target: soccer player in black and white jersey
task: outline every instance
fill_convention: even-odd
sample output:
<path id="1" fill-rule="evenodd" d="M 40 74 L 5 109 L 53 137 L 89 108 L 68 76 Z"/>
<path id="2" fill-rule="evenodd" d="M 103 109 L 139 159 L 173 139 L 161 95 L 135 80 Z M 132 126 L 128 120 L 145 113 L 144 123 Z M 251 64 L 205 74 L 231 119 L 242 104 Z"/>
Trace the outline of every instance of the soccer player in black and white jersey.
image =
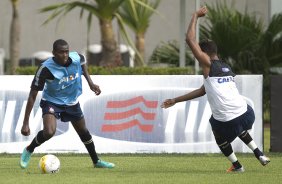
<path id="1" fill-rule="evenodd" d="M 247 131 L 251 129 L 255 119 L 254 110 L 246 102 L 238 91 L 234 79 L 235 75 L 227 64 L 220 60 L 217 54 L 217 46 L 212 40 L 204 40 L 197 44 L 196 37 L 196 26 L 198 18 L 206 15 L 208 11 L 206 7 L 203 7 L 196 11 L 193 15 L 186 34 L 186 41 L 196 59 L 197 59 L 202 69 L 204 79 L 204 83 L 200 88 L 181 96 L 174 98 L 165 100 L 160 107 L 164 108 L 168 108 L 179 102 L 190 100 L 207 94 L 208 101 L 210 105 L 212 113 L 210 120 L 210 122 L 215 139 L 218 146 L 222 152 L 233 165 L 226 172 L 244 172 L 244 167 L 241 165 L 232 149 L 231 143 L 237 136 L 253 151 L 255 156 L 263 166 L 267 165 L 271 160 L 263 154 Z"/>

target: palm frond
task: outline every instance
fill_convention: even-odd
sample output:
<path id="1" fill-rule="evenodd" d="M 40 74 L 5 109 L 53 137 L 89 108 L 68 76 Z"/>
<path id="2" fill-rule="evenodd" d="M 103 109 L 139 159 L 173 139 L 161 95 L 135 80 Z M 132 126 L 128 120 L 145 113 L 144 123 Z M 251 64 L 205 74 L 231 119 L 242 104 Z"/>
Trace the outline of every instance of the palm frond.
<path id="1" fill-rule="evenodd" d="M 53 13 L 45 20 L 43 24 L 47 24 L 48 23 L 57 17 L 61 18 L 65 16 L 72 10 L 75 8 L 80 8 L 87 11 L 92 14 L 97 15 L 95 16 L 100 16 L 98 9 L 94 4 L 88 4 L 87 2 L 73 1 L 74 2 L 56 4 L 45 7 L 40 9 L 39 11 L 40 13 L 44 13 L 52 11 Z M 81 19 L 82 17 L 82 11 L 81 13 Z"/>
<path id="2" fill-rule="evenodd" d="M 124 3 L 123 3 L 119 11 L 119 13 L 123 18 L 126 24 L 136 33 L 145 33 L 150 23 L 150 17 L 155 13 L 157 13 L 156 9 L 158 6 L 160 2 L 160 0 L 151 1 L 147 0 L 138 0 L 139 3 L 135 2 L 135 4 L 132 4 L 129 0 Z"/>
<path id="3" fill-rule="evenodd" d="M 179 42 L 175 40 L 173 40 L 166 42 L 162 42 L 155 48 L 151 57 L 150 58 L 150 63 L 165 63 L 171 65 L 178 66 L 179 68 L 179 63 L 180 47 Z M 185 54 L 186 58 L 186 63 L 185 61 L 186 66 L 191 65 L 192 65 L 194 61 L 193 60 L 191 56 L 191 52 L 187 49 Z"/>
<path id="4" fill-rule="evenodd" d="M 117 14 L 115 15 L 118 21 L 119 27 L 120 27 L 120 31 L 121 35 L 126 41 L 134 50 L 136 54 L 136 56 L 140 59 L 138 60 L 142 62 L 140 64 L 142 67 L 145 63 L 144 60 L 141 56 L 139 52 L 136 48 L 135 45 L 130 37 L 128 32 L 127 31 L 125 27 L 125 24 L 122 18 L 119 14 Z"/>

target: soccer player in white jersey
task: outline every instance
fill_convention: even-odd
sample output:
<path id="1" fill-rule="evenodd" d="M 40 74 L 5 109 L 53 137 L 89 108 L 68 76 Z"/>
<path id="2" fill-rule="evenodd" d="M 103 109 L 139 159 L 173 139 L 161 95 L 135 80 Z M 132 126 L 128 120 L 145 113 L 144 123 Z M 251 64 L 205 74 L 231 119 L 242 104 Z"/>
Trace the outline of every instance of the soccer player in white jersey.
<path id="1" fill-rule="evenodd" d="M 267 165 L 271 160 L 263 154 L 247 131 L 251 129 L 255 119 L 254 110 L 246 102 L 238 92 L 234 79 L 235 75 L 232 71 L 229 65 L 220 60 L 217 54 L 217 46 L 212 40 L 204 40 L 199 43 L 196 40 L 196 26 L 198 18 L 206 15 L 208 11 L 206 7 L 203 7 L 196 11 L 193 15 L 186 34 L 186 41 L 191 49 L 193 54 L 201 66 L 204 78 L 204 83 L 200 88 L 181 96 L 176 97 L 171 99 L 167 99 L 162 103 L 161 107 L 166 108 L 170 107 L 179 102 L 186 101 L 202 96 L 206 94 L 211 108 L 212 114 L 210 122 L 217 145 L 222 152 L 232 164 L 226 172 L 244 172 L 244 167 L 241 165 L 233 151 L 231 143 L 237 136 L 253 151 L 255 156 L 263 166 Z"/>

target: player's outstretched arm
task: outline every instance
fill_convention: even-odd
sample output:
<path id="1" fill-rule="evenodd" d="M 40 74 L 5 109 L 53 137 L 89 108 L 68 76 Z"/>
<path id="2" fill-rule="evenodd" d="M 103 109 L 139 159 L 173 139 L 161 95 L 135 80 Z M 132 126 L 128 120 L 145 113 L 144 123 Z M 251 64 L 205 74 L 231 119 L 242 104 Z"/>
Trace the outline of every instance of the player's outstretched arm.
<path id="1" fill-rule="evenodd" d="M 186 101 L 200 97 L 206 94 L 204 86 L 202 85 L 200 88 L 186 94 L 181 96 L 179 96 L 175 98 L 170 99 L 166 99 L 161 105 L 162 108 L 168 108 L 176 104 L 176 103 Z"/>

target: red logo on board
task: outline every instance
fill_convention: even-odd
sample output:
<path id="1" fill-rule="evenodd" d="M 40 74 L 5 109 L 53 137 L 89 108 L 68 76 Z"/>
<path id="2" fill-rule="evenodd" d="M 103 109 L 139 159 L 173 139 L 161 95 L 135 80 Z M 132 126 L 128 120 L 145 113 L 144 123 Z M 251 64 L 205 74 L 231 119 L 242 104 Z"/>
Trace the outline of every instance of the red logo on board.
<path id="1" fill-rule="evenodd" d="M 144 132 L 152 132 L 153 128 L 153 124 L 149 123 L 155 120 L 156 114 L 156 112 L 152 112 L 152 110 L 156 109 L 158 105 L 158 101 L 154 101 L 146 100 L 143 96 L 139 96 L 130 99 L 117 101 L 109 101 L 108 100 L 106 109 L 110 111 L 110 110 L 114 109 L 118 112 L 106 112 L 104 115 L 104 120 L 106 121 L 102 126 L 102 132 L 115 132 L 124 130 L 129 129 L 133 127 L 138 126 L 139 129 Z M 140 114 L 146 123 L 143 123 L 138 120 L 135 116 L 136 116 Z M 115 123 L 107 123 L 107 121 L 115 121 Z M 135 107 L 130 108 L 131 107 L 132 106 L 136 106 L 136 104 L 139 106 Z M 147 109 L 151 110 L 149 111 L 151 112 L 146 112 Z M 133 119 L 129 120 L 128 119 L 133 117 Z M 128 109 L 129 108 L 131 109 L 127 110 L 123 109 Z M 145 108 L 140 108 L 143 107 Z"/>

